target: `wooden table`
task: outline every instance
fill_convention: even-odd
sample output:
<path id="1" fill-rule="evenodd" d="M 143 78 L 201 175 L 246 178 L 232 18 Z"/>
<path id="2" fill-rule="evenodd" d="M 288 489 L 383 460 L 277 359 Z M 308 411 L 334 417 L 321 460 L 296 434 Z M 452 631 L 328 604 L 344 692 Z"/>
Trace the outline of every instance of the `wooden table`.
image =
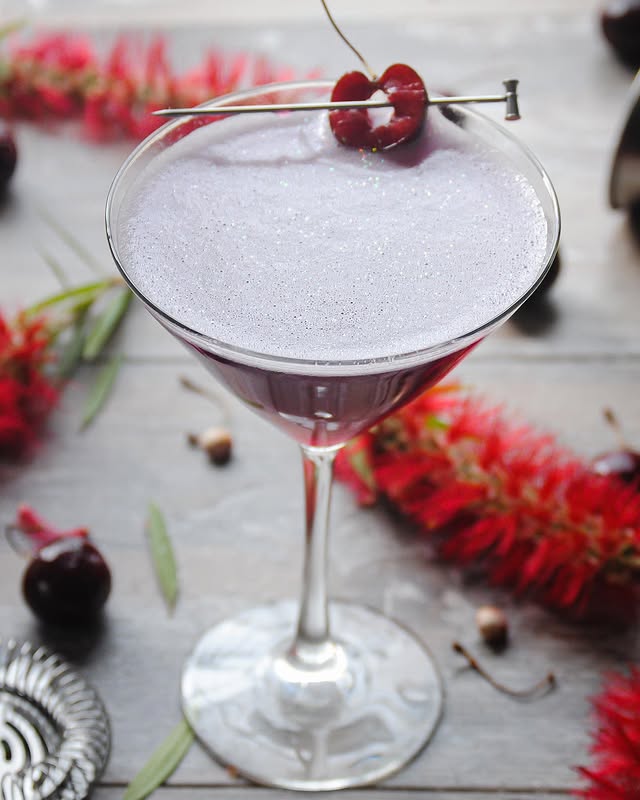
<path id="1" fill-rule="evenodd" d="M 0 633 L 46 642 L 73 659 L 102 693 L 113 722 L 113 754 L 95 798 L 114 800 L 179 718 L 178 682 L 182 662 L 200 633 L 213 622 L 255 603 L 298 592 L 301 555 L 302 488 L 296 447 L 230 398 L 236 455 L 229 467 L 215 470 L 185 444 L 185 433 L 217 422 L 217 408 L 178 387 L 178 374 L 206 381 L 201 369 L 137 306 L 117 343 L 127 360 L 109 406 L 91 429 L 78 434 L 79 412 L 96 369 L 89 366 L 71 383 L 52 422 L 50 438 L 30 466 L 1 469 L 0 517 L 7 521 L 23 499 L 60 525 L 88 524 L 112 565 L 115 582 L 103 630 L 81 639 L 55 635 L 37 626 L 19 598 L 20 562 L 5 543 L 0 542 Z M 589 456 L 614 445 L 602 418 L 603 406 L 614 407 L 631 441 L 640 442 L 637 388 L 640 377 L 640 253 L 623 215 L 607 209 L 606 184 L 610 156 L 631 76 L 613 60 L 599 36 L 593 3 L 572 0 L 443 4 L 402 1 L 377 12 L 362 2 L 351 2 L 349 33 L 375 65 L 404 60 L 418 68 L 431 87 L 473 92 L 495 91 L 503 77 L 521 77 L 523 119 L 516 131 L 543 160 L 556 184 L 563 212 L 563 269 L 547 314 L 521 316 L 485 343 L 459 368 L 458 377 L 556 434 L 562 442 Z M 519 704 L 499 694 L 462 666 L 449 647 L 454 637 L 475 645 L 474 610 L 481 601 L 507 602 L 506 598 L 478 585 L 467 586 L 457 570 L 433 563 L 424 542 L 382 512 L 358 510 L 349 492 L 337 487 L 331 562 L 334 593 L 382 607 L 414 630 L 434 650 L 448 690 L 444 720 L 429 748 L 399 775 L 363 796 L 389 800 L 419 796 L 449 799 L 549 797 L 566 792 L 577 783 L 571 766 L 587 760 L 589 697 L 598 689 L 603 672 L 637 658 L 637 637 L 572 627 L 530 605 L 509 608 L 514 641 L 505 655 L 484 657 L 496 675 L 521 686 L 553 667 L 560 683 L 555 693 L 535 703 Z M 56 287 L 38 252 L 38 245 L 54 253 L 80 281 L 89 277 L 79 260 L 43 224 L 37 208 L 49 209 L 111 270 L 103 232 L 103 206 L 108 184 L 127 147 L 93 147 L 26 126 L 20 130 L 21 159 L 10 202 L 0 213 L 3 309 L 40 296 Z M 320 66 L 328 75 L 353 67 L 352 59 L 318 12 L 285 3 L 189 7 L 171 36 L 176 57 L 186 64 L 208 45 L 260 50 L 302 72 Z M 280 798 L 288 793 L 246 786 L 195 746 L 158 797 L 164 800 L 259 797 Z M 166 514 L 179 561 L 182 594 L 175 615 L 168 617 L 156 587 L 144 541 L 144 521 L 149 501 L 156 500 Z M 163 6 L 152 19 L 173 27 L 178 11 Z M 105 19 L 82 17 L 82 24 L 100 23 L 100 38 L 115 16 L 106 5 Z M 136 21 L 152 18 L 148 6 L 139 6 Z M 209 25 L 193 26 L 198 13 L 208 14 Z"/>

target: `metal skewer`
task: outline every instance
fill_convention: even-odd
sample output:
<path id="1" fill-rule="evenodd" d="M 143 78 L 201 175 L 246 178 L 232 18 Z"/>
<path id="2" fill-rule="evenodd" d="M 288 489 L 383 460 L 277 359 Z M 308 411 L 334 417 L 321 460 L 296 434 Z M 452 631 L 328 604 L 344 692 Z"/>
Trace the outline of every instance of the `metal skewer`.
<path id="1" fill-rule="evenodd" d="M 392 103 L 387 100 L 363 100 L 359 101 L 317 102 L 271 104 L 259 105 L 238 105 L 184 108 L 167 108 L 154 111 L 152 115 L 166 117 L 226 115 L 230 114 L 272 112 L 279 111 L 305 111 L 327 109 L 355 109 L 362 108 L 366 109 L 392 107 Z M 427 105 L 441 105 L 506 102 L 505 119 L 509 121 L 520 119 L 517 91 L 518 79 L 504 80 L 505 93 L 500 95 L 459 96 L 445 97 L 430 97 Z"/>

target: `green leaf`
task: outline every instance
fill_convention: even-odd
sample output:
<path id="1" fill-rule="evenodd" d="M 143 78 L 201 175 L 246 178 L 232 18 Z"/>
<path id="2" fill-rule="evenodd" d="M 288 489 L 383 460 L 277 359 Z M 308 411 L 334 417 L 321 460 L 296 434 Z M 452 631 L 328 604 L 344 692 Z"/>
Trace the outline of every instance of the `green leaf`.
<path id="1" fill-rule="evenodd" d="M 118 354 L 111 359 L 99 373 L 90 392 L 85 408 L 81 424 L 81 430 L 86 429 L 93 421 L 110 395 L 112 389 L 119 370 L 123 360 L 122 354 Z"/>
<path id="2" fill-rule="evenodd" d="M 182 720 L 169 735 L 157 748 L 143 767 L 133 779 L 125 791 L 122 800 L 143 800 L 159 787 L 171 776 L 183 759 L 194 741 L 194 733 L 186 721 Z"/>
<path id="3" fill-rule="evenodd" d="M 41 256 L 45 262 L 49 267 L 60 284 L 65 290 L 70 286 L 70 282 L 62 266 L 58 260 L 46 250 L 39 250 Z"/>
<path id="4" fill-rule="evenodd" d="M 71 232 L 67 229 L 58 221 L 45 209 L 41 208 L 40 215 L 49 226 L 70 249 L 88 266 L 91 271 L 98 275 L 105 273 L 103 267 L 84 246 L 75 238 Z"/>
<path id="5" fill-rule="evenodd" d="M 59 358 L 57 368 L 57 375 L 58 379 L 63 381 L 70 377 L 75 371 L 81 359 L 86 335 L 85 325 L 86 311 L 79 313 L 76 320 L 73 325 L 71 335 Z"/>
<path id="6" fill-rule="evenodd" d="M 86 339 L 82 354 L 83 360 L 92 361 L 99 356 L 119 325 L 128 308 L 133 296 L 129 289 L 125 287 L 119 290 L 117 294 L 96 320 Z"/>
<path id="7" fill-rule="evenodd" d="M 66 289 L 53 295 L 49 296 L 27 308 L 24 312 L 28 315 L 32 315 L 58 304 L 74 300 L 85 305 L 94 302 L 100 295 L 113 286 L 120 282 L 109 277 L 109 279 L 82 285 L 71 289 Z"/>
<path id="8" fill-rule="evenodd" d="M 15 19 L 17 20 L 10 21 L 0 26 L 0 41 L 12 33 L 16 32 L 20 30 L 26 26 L 26 20 L 22 19 Z"/>
<path id="9" fill-rule="evenodd" d="M 177 571 L 175 558 L 163 515 L 157 506 L 151 502 L 149 509 L 149 513 L 147 530 L 152 560 L 160 588 L 171 613 L 175 607 L 178 591 Z"/>
<path id="10" fill-rule="evenodd" d="M 435 415 L 431 414 L 425 418 L 424 423 L 425 428 L 432 430 L 447 430 L 451 427 L 449 423 L 441 419 Z"/>
<path id="11" fill-rule="evenodd" d="M 349 454 L 350 462 L 354 470 L 369 489 L 374 490 L 378 489 L 376 483 L 367 454 L 363 449 Z"/>

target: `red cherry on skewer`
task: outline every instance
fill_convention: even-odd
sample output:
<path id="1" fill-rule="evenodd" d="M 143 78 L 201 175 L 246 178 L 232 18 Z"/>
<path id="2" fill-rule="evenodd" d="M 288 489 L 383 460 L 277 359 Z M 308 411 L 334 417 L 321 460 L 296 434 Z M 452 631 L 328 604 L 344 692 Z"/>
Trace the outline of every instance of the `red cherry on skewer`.
<path id="1" fill-rule="evenodd" d="M 428 94 L 421 77 L 410 67 L 404 64 L 394 64 L 387 68 L 380 77 L 376 76 L 365 59 L 344 34 L 334 19 L 325 0 L 320 0 L 331 25 L 360 61 L 371 77 L 357 71 L 347 73 L 338 80 L 331 95 L 331 102 L 343 102 L 369 100 L 379 90 L 386 95 L 393 108 L 393 113 L 388 122 L 375 126 L 367 108 L 332 109 L 329 114 L 330 126 L 338 141 L 347 146 L 372 150 L 383 150 L 411 140 L 420 132 L 427 112 Z"/>
<path id="2" fill-rule="evenodd" d="M 367 109 L 336 109 L 329 112 L 329 120 L 331 128 L 338 141 L 347 146 L 375 150 L 383 150 L 411 140 L 420 132 L 426 116 L 428 101 L 428 93 L 420 76 L 410 67 L 404 64 L 393 64 L 378 79 L 372 79 L 357 71 L 345 74 L 336 83 L 331 96 L 331 102 L 367 100 L 378 91 L 383 91 L 394 108 L 389 122 L 375 126 Z"/>

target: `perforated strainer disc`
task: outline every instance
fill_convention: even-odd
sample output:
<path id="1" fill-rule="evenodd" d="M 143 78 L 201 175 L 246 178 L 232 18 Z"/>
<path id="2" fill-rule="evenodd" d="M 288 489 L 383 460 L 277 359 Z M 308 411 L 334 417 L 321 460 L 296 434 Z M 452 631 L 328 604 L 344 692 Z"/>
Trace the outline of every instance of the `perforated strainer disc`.
<path id="1" fill-rule="evenodd" d="M 43 648 L 34 648 L 31 644 L 0 640 L 0 800 L 83 800 L 105 767 L 110 747 L 110 731 L 105 709 L 97 694 L 76 671 L 58 656 Z"/>

